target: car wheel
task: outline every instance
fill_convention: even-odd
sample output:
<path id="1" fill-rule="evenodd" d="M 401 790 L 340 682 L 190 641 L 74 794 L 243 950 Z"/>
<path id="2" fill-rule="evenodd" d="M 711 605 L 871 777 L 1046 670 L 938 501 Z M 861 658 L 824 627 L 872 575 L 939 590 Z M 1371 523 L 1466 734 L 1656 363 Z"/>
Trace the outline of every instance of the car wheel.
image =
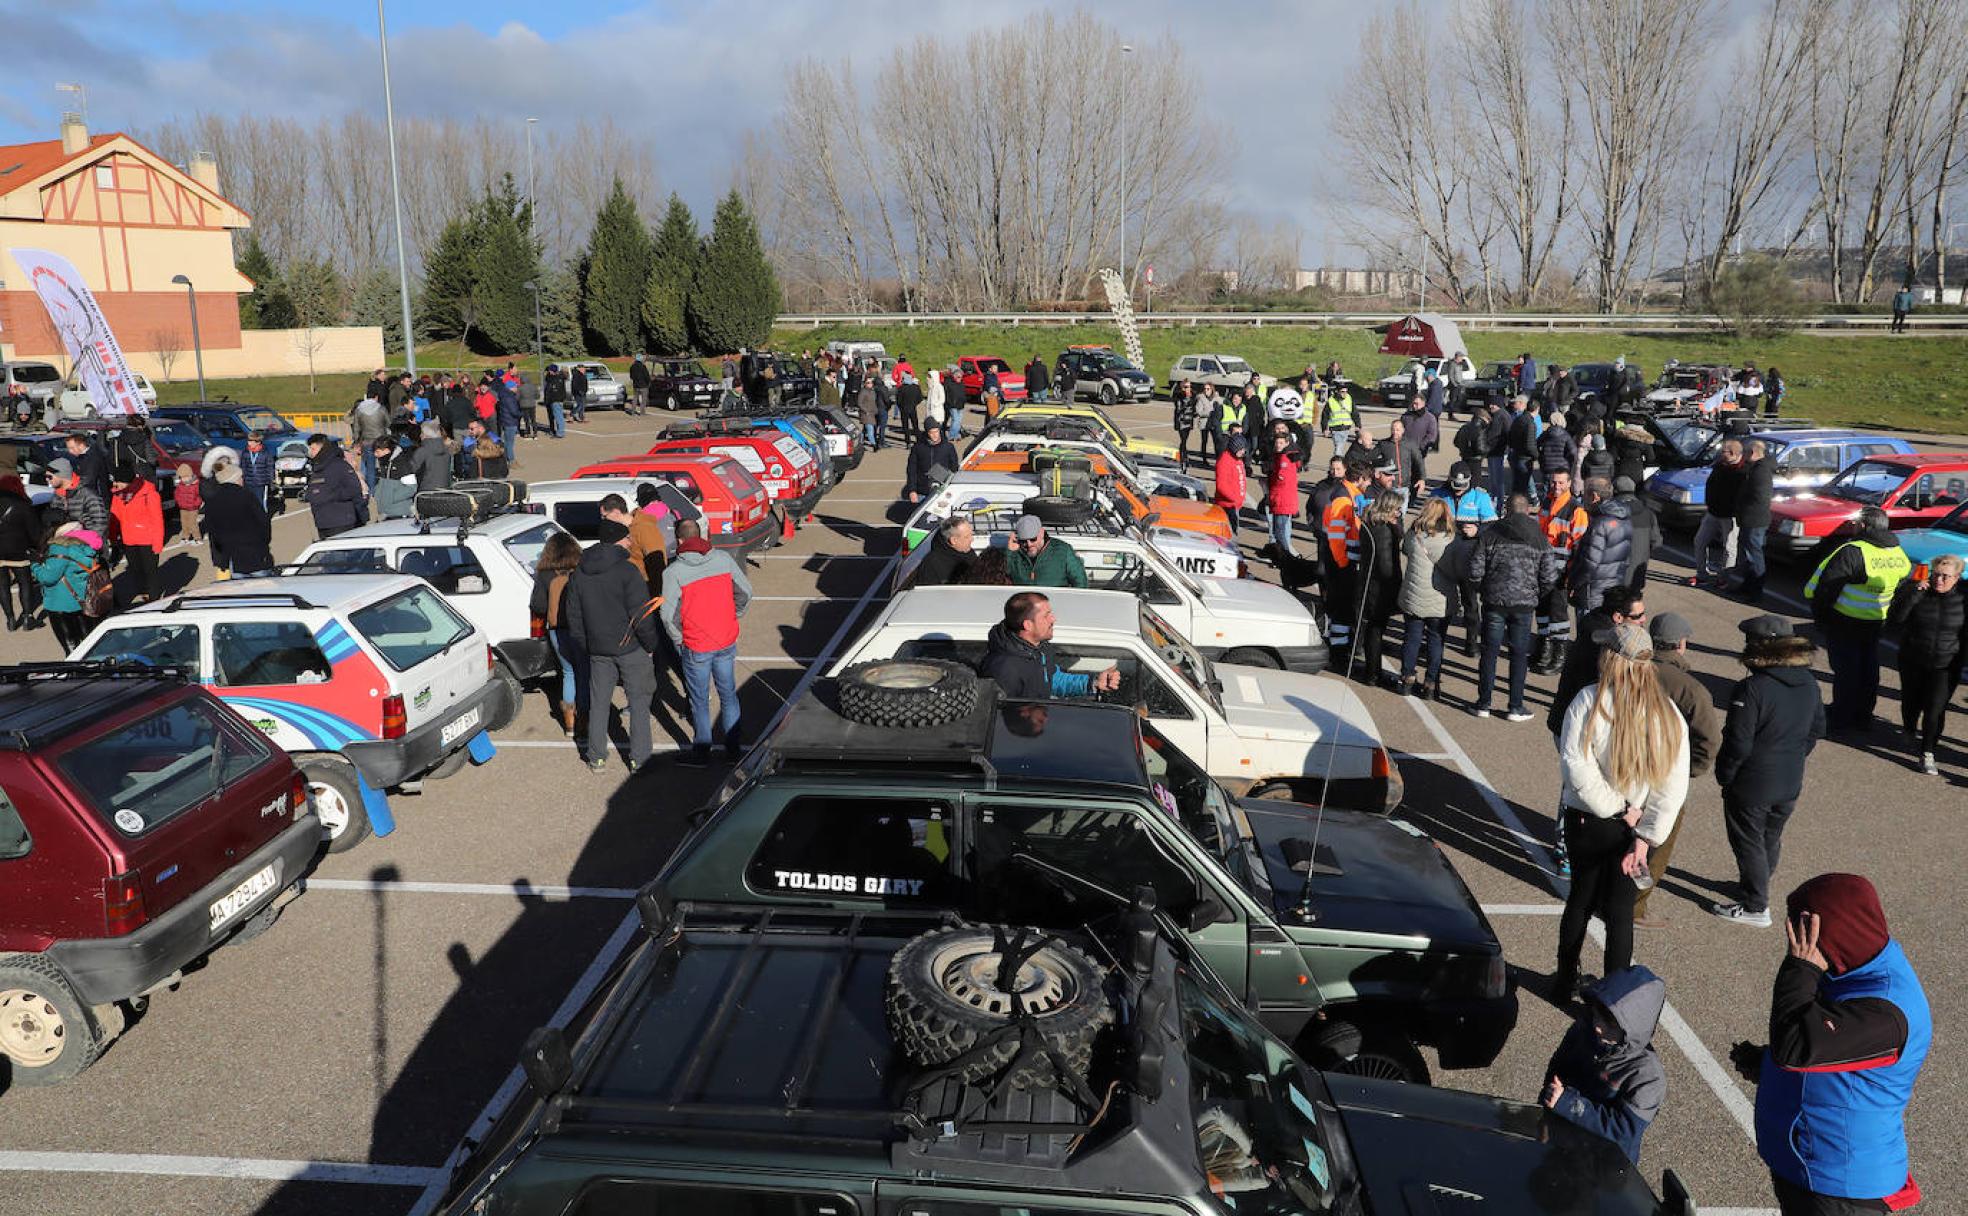
<path id="1" fill-rule="evenodd" d="M 1024 500 L 1021 510 L 1036 517 L 1046 526 L 1067 527 L 1084 523 L 1093 518 L 1096 508 L 1093 500 L 1055 495 L 1037 495 Z"/>
<path id="2" fill-rule="evenodd" d="M 516 718 L 523 703 L 524 691 L 522 683 L 511 670 L 502 658 L 494 666 L 494 679 L 506 688 L 508 708 L 503 718 L 495 718 L 487 723 L 486 730 L 502 730 Z"/>
<path id="3" fill-rule="evenodd" d="M 1310 1037 L 1305 1055 L 1315 1068 L 1337 1073 L 1426 1085 L 1430 1081 L 1427 1065 L 1419 1050 L 1404 1033 L 1383 1027 L 1364 1029 L 1345 1019 L 1326 1019 Z"/>
<path id="4" fill-rule="evenodd" d="M 1224 663 L 1267 668 L 1275 670 L 1283 670 L 1283 662 L 1272 652 L 1260 648 L 1250 647 L 1236 647 L 1226 651 L 1220 661 Z"/>
<path id="5" fill-rule="evenodd" d="M 59 968 L 46 959 L 32 955 L 13 955 L 0 964 L 0 1055 L 10 1063 L 9 1085 L 23 1087 L 53 1085 L 76 1076 L 95 1061 L 107 1041 L 89 1008 L 83 1003 Z"/>
<path id="6" fill-rule="evenodd" d="M 1099 400 L 1103 406 L 1112 407 L 1116 402 L 1118 394 L 1115 386 L 1110 382 L 1101 384 L 1099 391 Z"/>
<path id="7" fill-rule="evenodd" d="M 969 667 L 954 662 L 931 659 L 904 660 L 881 660 L 858 664 L 843 671 L 838 681 L 841 714 L 851 721 L 885 727 L 913 728 L 937 725 L 968 716 L 977 706 L 977 677 Z"/>
<path id="8" fill-rule="evenodd" d="M 1024 941 L 1039 930 L 969 926 L 927 932 L 906 943 L 889 961 L 885 998 L 887 1021 L 896 1044 L 910 1060 L 934 1068 L 969 1056 L 955 1074 L 963 1082 L 994 1077 L 1023 1053 L 1023 1035 L 1000 1033 L 1013 1024 L 1014 1009 L 1023 1009 L 1047 1052 L 1034 1054 L 1007 1079 L 1016 1088 L 1047 1087 L 1055 1082 L 1054 1054 L 1083 1077 L 1090 1063 L 1095 1036 L 1114 1019 L 1097 965 L 1083 952 L 1055 940 Z M 1023 956 L 1008 990 L 1000 981 L 1008 951 Z"/>
<path id="9" fill-rule="evenodd" d="M 665 400 L 665 409 L 669 412 L 674 413 L 678 411 L 680 407 L 679 398 L 673 393 L 667 396 Z"/>
<path id="10" fill-rule="evenodd" d="M 313 757 L 301 761 L 299 767 L 307 783 L 310 802 L 321 823 L 328 853 L 337 853 L 349 850 L 371 834 L 371 827 L 355 770 L 348 762 L 337 758 Z"/>
<path id="11" fill-rule="evenodd" d="M 468 749 L 461 748 L 446 756 L 446 758 L 420 778 L 419 781 L 442 780 L 451 777 L 463 770 L 469 759 Z"/>

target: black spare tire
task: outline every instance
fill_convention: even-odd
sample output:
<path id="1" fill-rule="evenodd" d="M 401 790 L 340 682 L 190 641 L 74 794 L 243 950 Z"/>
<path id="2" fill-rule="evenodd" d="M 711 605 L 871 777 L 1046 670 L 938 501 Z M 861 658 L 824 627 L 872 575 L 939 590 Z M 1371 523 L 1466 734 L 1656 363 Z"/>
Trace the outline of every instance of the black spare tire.
<path id="1" fill-rule="evenodd" d="M 1005 1080 L 1015 1088 L 1044 1088 L 1057 1082 L 1051 1054 L 1056 1054 L 1076 1076 L 1084 1078 L 1091 1061 L 1094 1039 L 1114 1018 L 1097 965 L 1082 951 L 1052 938 L 1038 938 L 1039 931 L 965 926 L 928 932 L 909 941 L 890 959 L 885 994 L 886 1019 L 896 1044 L 908 1058 L 928 1068 L 946 1065 L 979 1048 L 955 1075 L 965 1083 L 994 1078 L 1017 1060 L 1023 1046 L 1022 1036 L 1011 1029 L 1015 1006 L 1021 1006 L 1046 1051 L 1031 1053 Z M 1000 983 L 1005 947 L 1023 942 L 1030 947 L 1007 988 Z"/>
<path id="2" fill-rule="evenodd" d="M 1079 498 L 1051 495 L 1039 495 L 1025 499 L 1022 505 L 1023 512 L 1037 517 L 1043 525 L 1063 527 L 1079 525 L 1091 520 L 1095 513 L 1095 503 L 1089 498 Z"/>
<path id="3" fill-rule="evenodd" d="M 977 701 L 977 676 L 969 667 L 950 661 L 924 658 L 880 660 L 853 665 L 842 673 L 838 683 L 842 715 L 852 721 L 876 726 L 904 728 L 934 726 L 966 717 L 974 711 Z"/>

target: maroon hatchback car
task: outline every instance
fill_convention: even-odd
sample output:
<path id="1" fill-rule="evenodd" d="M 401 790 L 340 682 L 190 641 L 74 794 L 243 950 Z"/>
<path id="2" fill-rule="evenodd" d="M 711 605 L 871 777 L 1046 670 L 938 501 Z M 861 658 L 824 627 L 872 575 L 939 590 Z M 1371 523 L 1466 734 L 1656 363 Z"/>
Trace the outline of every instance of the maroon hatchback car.
<path id="1" fill-rule="evenodd" d="M 321 848 L 322 833 L 301 775 L 287 754 L 211 694 L 169 670 L 133 665 L 78 663 L 0 667 L 0 1063 L 7 1085 L 45 1085 L 71 1078 L 93 1062 L 153 992 L 174 984 L 218 946 L 263 932 L 279 913 L 282 895 L 302 878 Z"/>

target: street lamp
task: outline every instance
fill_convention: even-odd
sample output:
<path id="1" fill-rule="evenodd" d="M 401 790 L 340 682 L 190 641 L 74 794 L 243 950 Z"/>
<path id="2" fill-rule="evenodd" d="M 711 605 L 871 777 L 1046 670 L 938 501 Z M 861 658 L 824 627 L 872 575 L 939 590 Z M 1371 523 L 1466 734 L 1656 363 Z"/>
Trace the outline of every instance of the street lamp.
<path id="1" fill-rule="evenodd" d="M 1124 286 L 1131 297 L 1131 278 L 1128 267 L 1126 249 L 1126 213 L 1128 198 L 1127 155 L 1128 151 L 1127 124 L 1128 70 L 1124 60 L 1120 92 L 1120 154 L 1119 165 L 1121 182 L 1119 227 L 1120 269 Z M 1131 55 L 1134 49 L 1130 44 L 1124 44 L 1119 48 L 1123 56 Z"/>
<path id="2" fill-rule="evenodd" d="M 539 119 L 529 116 L 526 120 L 526 138 L 529 212 L 533 231 L 537 233 L 539 220 L 534 171 L 533 130 Z M 544 359 L 539 292 L 539 282 L 537 278 L 528 283 L 528 288 L 532 291 L 536 348 L 537 373 L 544 384 Z"/>
<path id="3" fill-rule="evenodd" d="M 398 261 L 402 330 L 406 353 L 406 368 L 414 379 L 417 371 L 411 304 L 403 230 L 403 211 L 400 187 L 397 146 L 395 137 L 384 0 L 377 0 L 379 37 L 385 105 L 396 248 Z"/>
<path id="4" fill-rule="evenodd" d="M 188 297 L 196 368 L 199 385 L 199 398 L 201 402 L 207 400 L 204 374 L 202 364 L 202 352 L 195 292 L 192 282 L 186 275 L 179 273 L 170 280 L 175 285 L 182 285 L 186 287 Z"/>

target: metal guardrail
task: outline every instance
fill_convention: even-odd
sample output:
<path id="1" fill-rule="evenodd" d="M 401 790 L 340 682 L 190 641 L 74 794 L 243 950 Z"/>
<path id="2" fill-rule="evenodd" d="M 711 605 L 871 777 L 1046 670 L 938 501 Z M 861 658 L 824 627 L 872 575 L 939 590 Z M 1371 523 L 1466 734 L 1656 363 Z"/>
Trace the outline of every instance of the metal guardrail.
<path id="1" fill-rule="evenodd" d="M 1564 330 L 1680 333 L 1730 330 L 1734 324 L 1720 316 L 1665 313 L 1633 314 L 1453 314 L 1445 314 L 1462 328 L 1481 330 L 1560 331 Z M 787 314 L 777 317 L 778 326 L 817 328 L 827 325 L 878 326 L 937 324 L 1049 327 L 1111 323 L 1111 313 L 1103 312 L 890 313 Z M 1324 328 L 1364 327 L 1390 323 L 1410 314 L 1383 312 L 1233 313 L 1225 312 L 1136 313 L 1136 322 L 1143 326 L 1294 326 Z M 1880 332 L 1892 325 L 1890 315 L 1828 315 L 1801 316 L 1789 322 L 1793 328 L 1806 330 Z M 1905 321 L 1909 331 L 1968 332 L 1968 313 L 1921 316 L 1917 312 Z"/>

